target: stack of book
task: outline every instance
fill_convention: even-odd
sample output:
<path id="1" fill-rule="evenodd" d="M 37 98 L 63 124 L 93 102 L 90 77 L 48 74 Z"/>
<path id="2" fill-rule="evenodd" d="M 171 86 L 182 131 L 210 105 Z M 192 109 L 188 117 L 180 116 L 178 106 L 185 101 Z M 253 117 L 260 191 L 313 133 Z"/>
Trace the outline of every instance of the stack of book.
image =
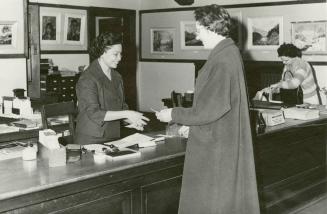
<path id="1" fill-rule="evenodd" d="M 48 74 L 50 68 L 50 64 L 49 59 L 40 59 L 40 73 L 43 74 Z"/>

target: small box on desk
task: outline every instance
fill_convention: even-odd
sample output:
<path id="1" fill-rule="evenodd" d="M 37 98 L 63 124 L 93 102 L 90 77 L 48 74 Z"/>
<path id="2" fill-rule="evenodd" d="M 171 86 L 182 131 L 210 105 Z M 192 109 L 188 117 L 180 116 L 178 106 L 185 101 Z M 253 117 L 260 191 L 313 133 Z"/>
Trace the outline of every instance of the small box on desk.
<path id="1" fill-rule="evenodd" d="M 65 147 L 61 145 L 59 149 L 49 149 L 40 143 L 39 146 L 39 151 L 42 159 L 46 161 L 48 161 L 49 167 L 53 167 L 62 166 L 66 165 L 66 147 Z"/>
<path id="2" fill-rule="evenodd" d="M 283 111 L 279 110 L 274 110 L 264 109 L 266 110 L 262 110 L 261 112 L 267 126 L 273 126 L 285 123 L 284 114 L 283 116 Z"/>

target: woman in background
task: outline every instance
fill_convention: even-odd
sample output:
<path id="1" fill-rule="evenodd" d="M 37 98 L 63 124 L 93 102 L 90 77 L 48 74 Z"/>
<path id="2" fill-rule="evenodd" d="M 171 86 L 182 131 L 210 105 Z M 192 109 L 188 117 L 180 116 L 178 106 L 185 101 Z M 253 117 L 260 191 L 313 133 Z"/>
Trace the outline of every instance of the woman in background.
<path id="1" fill-rule="evenodd" d="M 121 59 L 122 47 L 121 35 L 114 33 L 103 33 L 98 36 L 92 44 L 90 48 L 90 54 L 96 58 L 82 74 L 76 86 L 76 91 L 78 102 L 78 112 L 75 143 L 84 144 L 100 143 L 116 139 L 120 137 L 120 123 L 122 119 L 129 124 L 127 127 L 143 131 L 143 127 L 149 119 L 145 117 L 139 112 L 128 110 L 128 106 L 125 102 L 122 76 L 115 70 Z"/>
<path id="2" fill-rule="evenodd" d="M 189 108 L 178 107 L 171 109 L 165 109 L 156 113 L 158 119 L 163 122 L 173 122 L 190 126 L 189 137 L 187 146 L 179 208 L 179 214 L 197 214 L 201 213 L 212 214 L 259 214 L 259 206 L 255 170 L 249 114 L 247 94 L 244 77 L 242 59 L 238 49 L 229 35 L 231 21 L 228 12 L 223 8 L 217 5 L 210 5 L 196 9 L 195 14 L 197 33 L 197 38 L 202 41 L 206 49 L 212 49 L 207 61 L 200 71 L 196 82 L 193 106 Z"/>
<path id="3" fill-rule="evenodd" d="M 284 65 L 281 81 L 277 83 L 273 84 L 269 87 L 264 89 L 265 92 L 267 92 L 271 89 L 274 92 L 280 92 L 279 88 L 286 89 L 295 89 L 300 86 L 302 90 L 303 94 L 303 103 L 315 104 L 319 104 L 317 92 L 317 86 L 314 79 L 313 73 L 311 67 L 308 62 L 301 59 L 302 55 L 301 50 L 292 44 L 288 44 L 284 43 L 277 49 L 278 55 L 282 61 Z"/>

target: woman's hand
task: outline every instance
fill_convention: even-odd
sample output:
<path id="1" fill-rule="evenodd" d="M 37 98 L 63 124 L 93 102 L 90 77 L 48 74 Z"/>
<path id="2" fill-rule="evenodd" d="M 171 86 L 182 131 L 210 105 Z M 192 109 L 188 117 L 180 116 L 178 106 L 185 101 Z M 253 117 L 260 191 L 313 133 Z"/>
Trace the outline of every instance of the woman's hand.
<path id="1" fill-rule="evenodd" d="M 272 93 L 279 93 L 280 85 L 280 83 L 278 83 L 270 85 L 270 90 L 271 88 Z"/>
<path id="2" fill-rule="evenodd" d="M 139 112 L 128 110 L 126 114 L 126 119 L 124 121 L 128 123 L 130 125 L 124 126 L 128 128 L 132 128 L 142 131 L 145 129 L 143 128 L 146 124 L 147 126 L 147 122 L 145 122 L 150 120 L 147 117 L 143 116 L 143 114 Z"/>
<path id="3" fill-rule="evenodd" d="M 159 121 L 164 122 L 170 122 L 172 120 L 172 116 L 171 115 L 172 109 L 170 108 L 168 109 L 164 109 L 159 112 L 156 112 L 156 116 Z"/>

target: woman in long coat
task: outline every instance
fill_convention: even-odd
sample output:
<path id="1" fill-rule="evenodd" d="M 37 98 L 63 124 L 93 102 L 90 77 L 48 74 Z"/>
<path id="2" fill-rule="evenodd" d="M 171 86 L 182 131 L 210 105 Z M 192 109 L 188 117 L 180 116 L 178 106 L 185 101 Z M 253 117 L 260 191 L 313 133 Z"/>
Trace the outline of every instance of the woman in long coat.
<path id="1" fill-rule="evenodd" d="M 242 60 L 238 49 L 232 39 L 228 38 L 230 26 L 230 17 L 226 10 L 217 5 L 210 5 L 195 9 L 195 15 L 198 39 L 202 40 L 205 48 L 213 48 L 206 63 L 200 71 L 196 81 L 193 106 L 189 108 L 178 107 L 171 109 L 164 109 L 156 114 L 158 119 L 164 122 L 173 122 L 189 126 L 190 128 L 185 160 L 179 209 L 179 214 L 260 214 L 258 196 L 249 115 L 247 95 L 244 77 Z"/>

